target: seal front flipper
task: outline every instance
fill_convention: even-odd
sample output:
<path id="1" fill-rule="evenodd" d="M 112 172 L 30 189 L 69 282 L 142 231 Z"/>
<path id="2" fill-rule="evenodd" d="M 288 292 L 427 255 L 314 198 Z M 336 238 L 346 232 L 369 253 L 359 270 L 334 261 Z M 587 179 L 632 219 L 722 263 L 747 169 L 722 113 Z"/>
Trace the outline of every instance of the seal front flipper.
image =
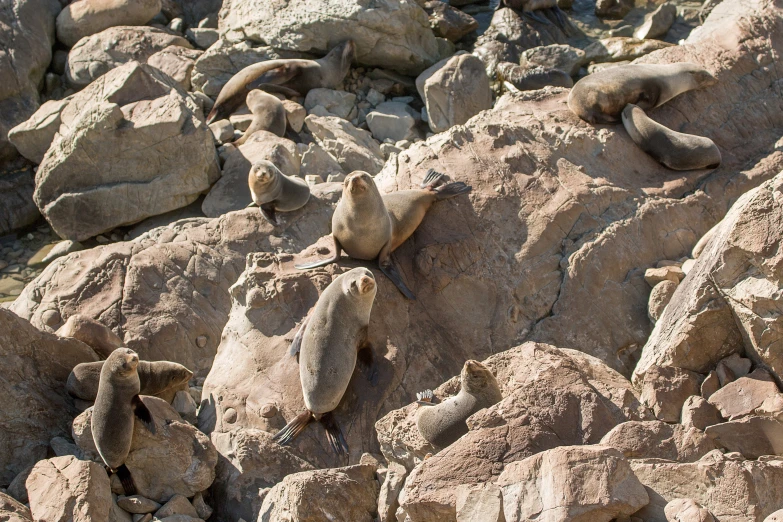
<path id="1" fill-rule="evenodd" d="M 326 431 L 326 435 L 332 449 L 338 456 L 342 454 L 348 455 L 349 451 L 347 444 L 341 431 L 333 416 L 333 412 L 329 412 L 323 415 L 322 415 L 319 421 Z"/>
<path id="2" fill-rule="evenodd" d="M 394 266 L 389 257 L 383 262 L 379 261 L 379 268 L 384 275 L 392 282 L 405 297 L 411 300 L 416 300 L 416 298 L 412 291 L 407 287 L 399 273 Z"/>
<path id="3" fill-rule="evenodd" d="M 270 223 L 271 225 L 276 226 L 279 224 L 276 219 L 275 211 L 275 207 L 273 203 L 269 203 L 259 206 L 262 215 L 266 221 Z"/>
<path id="4" fill-rule="evenodd" d="M 340 259 L 342 252 L 342 247 L 337 239 L 333 237 L 334 243 L 335 253 L 332 257 L 325 259 L 301 265 L 295 265 L 295 268 L 302 270 L 306 270 L 323 266 L 325 266 L 338 261 Z"/>
<path id="5" fill-rule="evenodd" d="M 524 11 L 524 9 L 521 13 L 523 16 L 533 21 L 546 25 L 555 25 L 551 21 L 544 17 L 538 14 L 533 11 Z"/>
<path id="6" fill-rule="evenodd" d="M 135 483 L 129 470 L 125 464 L 121 464 L 115 471 L 122 484 L 125 495 L 128 496 L 136 495 L 137 491 Z"/>
<path id="7" fill-rule="evenodd" d="M 374 359 L 371 343 L 367 342 L 360 346 L 357 352 L 357 360 L 356 365 L 360 372 L 367 378 L 373 388 L 378 385 L 378 369 Z"/>
<path id="8" fill-rule="evenodd" d="M 289 351 L 289 356 L 296 356 L 298 361 L 298 356 L 300 351 L 303 338 L 304 332 L 308 323 L 310 316 L 307 316 L 303 321 L 300 326 L 292 341 Z"/>
<path id="9" fill-rule="evenodd" d="M 312 413 L 308 410 L 294 417 L 286 426 L 273 436 L 272 440 L 276 442 L 281 446 L 286 446 L 300 434 L 307 426 L 313 418 Z"/>
<path id="10" fill-rule="evenodd" d="M 131 402 L 134 414 L 145 426 L 152 434 L 156 434 L 156 430 L 153 418 L 151 413 L 147 407 L 142 401 L 138 395 L 134 395 Z"/>

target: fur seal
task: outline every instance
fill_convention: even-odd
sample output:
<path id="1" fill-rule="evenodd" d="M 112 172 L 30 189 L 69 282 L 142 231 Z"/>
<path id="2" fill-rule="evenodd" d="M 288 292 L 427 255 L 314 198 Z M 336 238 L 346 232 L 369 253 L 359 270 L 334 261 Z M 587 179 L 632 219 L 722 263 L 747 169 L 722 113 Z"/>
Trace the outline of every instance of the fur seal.
<path id="1" fill-rule="evenodd" d="M 324 426 L 330 445 L 336 454 L 348 454 L 348 448 L 341 431 L 332 414 L 340 402 L 348 386 L 357 362 L 372 384 L 376 383 L 377 373 L 374 367 L 371 347 L 368 340 L 368 331 L 370 315 L 377 289 L 375 279 L 370 270 L 360 266 L 340 275 L 324 291 L 312 312 L 303 322 L 294 338 L 289 354 L 299 356 L 299 369 L 306 411 L 298 415 L 272 438 L 281 445 L 285 445 L 298 436 L 313 419 L 317 420 Z"/>
<path id="2" fill-rule="evenodd" d="M 287 118 L 285 109 L 280 99 L 275 96 L 262 91 L 258 89 L 254 89 L 248 93 L 246 100 L 247 105 L 253 115 L 253 120 L 241 138 L 240 138 L 233 143 L 238 146 L 242 144 L 256 131 L 264 130 L 281 137 L 285 134 L 287 123 Z"/>
<path id="3" fill-rule="evenodd" d="M 207 119 L 207 123 L 227 118 L 244 103 L 248 92 L 254 89 L 261 89 L 273 92 L 280 92 L 289 96 L 305 96 L 312 88 L 335 88 L 342 82 L 355 56 L 355 44 L 351 39 L 335 46 L 325 57 L 317 60 L 295 59 L 283 59 L 263 61 L 244 68 L 235 75 L 223 86 Z"/>
<path id="4" fill-rule="evenodd" d="M 299 209 L 308 202 L 310 195 L 310 188 L 303 179 L 284 175 L 272 162 L 262 160 L 252 164 L 248 177 L 249 188 L 253 202 L 250 206 L 259 206 L 263 217 L 274 226 L 278 225 L 275 213 L 277 211 L 287 212 Z"/>
<path id="5" fill-rule="evenodd" d="M 622 121 L 624 126 L 634 143 L 664 166 L 674 170 L 716 169 L 721 163 L 721 154 L 715 143 L 709 138 L 681 133 L 671 130 L 649 118 L 643 110 L 636 105 L 628 104 L 622 112 Z"/>
<path id="6" fill-rule="evenodd" d="M 391 261 L 391 253 L 413 234 L 433 202 L 471 192 L 472 188 L 461 181 L 442 185 L 442 174 L 430 169 L 421 184 L 421 189 L 399 191 L 381 195 L 371 176 L 363 171 L 354 171 L 344 181 L 343 194 L 332 217 L 332 230 L 335 252 L 331 258 L 295 267 L 304 270 L 327 265 L 338 261 L 343 249 L 352 258 L 364 260 L 377 260 L 380 269 L 408 299 L 415 299 Z"/>
<path id="7" fill-rule="evenodd" d="M 107 359 L 101 370 L 97 396 L 93 409 L 91 424 L 91 430 L 96 447 L 109 472 L 117 473 L 122 483 L 126 495 L 136 495 L 136 488 L 130 472 L 124 463 L 130 450 L 132 440 L 135 416 L 139 418 L 151 432 L 155 433 L 154 421 L 150 412 L 139 397 L 140 383 L 137 370 L 139 359 L 137 353 L 127 348 L 117 348 Z"/>
<path id="8" fill-rule="evenodd" d="M 630 64 L 607 68 L 584 77 L 576 83 L 569 94 L 567 103 L 572 112 L 589 123 L 616 123 L 620 121 L 622 111 L 629 104 L 634 104 L 645 110 L 657 107 L 680 94 L 692 90 L 715 84 L 717 80 L 706 70 L 698 64 L 685 62 L 673 64 Z"/>
<path id="9" fill-rule="evenodd" d="M 114 350 L 120 347 L 124 344 L 121 338 L 114 333 L 111 329 L 99 322 L 86 316 L 80 314 L 76 314 L 69 317 L 65 323 L 57 330 L 56 335 L 63 337 L 67 337 L 74 338 L 85 343 L 92 348 L 98 354 L 104 358 L 108 357 Z"/>
<path id="10" fill-rule="evenodd" d="M 417 413 L 416 418 L 417 426 L 424 439 L 434 446 L 441 449 L 447 447 L 469 431 L 465 420 L 478 411 L 500 402 L 503 398 L 496 380 L 489 368 L 476 360 L 468 360 L 465 364 L 460 375 L 461 389 L 457 395 L 449 398 L 439 404 L 422 406 Z M 432 392 L 428 390 L 419 397 L 432 398 Z M 420 404 L 428 401 L 419 400 Z"/>
<path id="11" fill-rule="evenodd" d="M 139 361 L 137 368 L 140 384 L 139 395 L 146 395 L 157 396 L 168 390 L 179 387 L 189 381 L 192 377 L 193 373 L 184 366 L 177 363 L 166 361 Z M 67 380 L 66 389 L 71 396 L 87 401 L 95 401 L 98 393 L 100 377 L 105 361 L 81 363 L 74 367 Z"/>

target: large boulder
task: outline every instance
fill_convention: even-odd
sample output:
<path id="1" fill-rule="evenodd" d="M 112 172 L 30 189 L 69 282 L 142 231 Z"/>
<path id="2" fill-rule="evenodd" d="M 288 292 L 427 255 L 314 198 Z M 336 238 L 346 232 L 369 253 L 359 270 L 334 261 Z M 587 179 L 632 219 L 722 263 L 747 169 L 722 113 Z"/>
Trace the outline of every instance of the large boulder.
<path id="1" fill-rule="evenodd" d="M 161 0 L 82 0 L 70 3 L 58 14 L 56 22 L 57 39 L 67 47 L 72 47 L 83 38 L 100 32 L 111 27 L 120 26 L 134 26 L 143 25 L 150 21 L 161 9 Z"/>
<path id="2" fill-rule="evenodd" d="M 617 426 L 604 436 L 600 442 L 601 445 L 619 449 L 628 458 L 657 458 L 682 462 L 690 462 L 698 460 L 705 455 L 716 448 L 711 438 L 698 428 L 687 428 L 680 424 L 671 424 L 660 421 L 630 421 Z"/>
<path id="3" fill-rule="evenodd" d="M 69 104 L 70 98 L 66 98 L 62 100 L 50 100 L 42 104 L 30 118 L 12 129 L 8 134 L 9 139 L 23 157 L 37 164 L 41 163 L 61 124 L 61 111 Z"/>
<path id="4" fill-rule="evenodd" d="M 150 66 L 130 62 L 107 73 L 75 96 L 62 111 L 60 129 L 39 167 L 36 177 L 35 202 L 57 234 L 64 238 L 80 241 L 122 225 L 134 223 L 190 204 L 220 176 L 211 134 L 197 105 L 171 78 Z"/>
<path id="5" fill-rule="evenodd" d="M 0 394 L 5 398 L 0 413 L 0 424 L 3 428 L 0 432 L 0 485 L 7 486 L 15 476 L 47 455 L 47 449 L 51 438 L 68 434 L 70 422 L 77 412 L 65 390 L 65 383 L 72 368 L 79 363 L 97 361 L 98 357 L 92 349 L 80 341 L 62 338 L 40 331 L 8 310 L 0 308 L 0 357 L 3 361 L 3 371 L 0 375 Z"/>
<path id="6" fill-rule="evenodd" d="M 274 3 L 267 0 L 225 0 L 220 12 L 219 27 L 221 34 L 230 40 L 250 40 L 282 50 L 325 53 L 338 43 L 350 38 L 356 43 L 356 61 L 362 65 L 374 65 L 396 70 L 405 74 L 417 74 L 442 58 L 437 40 L 430 27 L 427 15 L 415 0 L 379 0 L 371 4 L 357 0 L 334 0 L 318 3 L 302 0 L 287 0 L 282 3 Z"/>

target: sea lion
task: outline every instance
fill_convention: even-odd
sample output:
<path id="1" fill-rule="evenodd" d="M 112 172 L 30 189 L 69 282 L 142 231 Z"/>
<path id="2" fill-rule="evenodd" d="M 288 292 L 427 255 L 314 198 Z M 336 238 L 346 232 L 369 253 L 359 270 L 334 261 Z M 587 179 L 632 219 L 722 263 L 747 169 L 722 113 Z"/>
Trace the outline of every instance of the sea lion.
<path id="1" fill-rule="evenodd" d="M 244 103 L 248 92 L 254 89 L 261 89 L 273 92 L 281 92 L 289 96 L 305 96 L 312 88 L 334 88 L 340 84 L 349 70 L 355 55 L 355 44 L 351 39 L 335 46 L 325 57 L 317 60 L 295 59 L 283 59 L 263 61 L 244 68 L 235 75 L 223 86 L 207 119 L 207 123 L 227 118 Z"/>
<path id="2" fill-rule="evenodd" d="M 281 137 L 285 134 L 287 123 L 287 118 L 285 109 L 280 99 L 272 95 L 255 88 L 247 94 L 246 102 L 248 107 L 253 115 L 253 119 L 242 137 L 233 142 L 237 146 L 242 144 L 256 131 L 264 130 Z"/>
<path id="3" fill-rule="evenodd" d="M 343 194 L 332 217 L 332 230 L 335 252 L 330 258 L 295 267 L 304 270 L 327 265 L 338 261 L 343 249 L 352 258 L 364 260 L 377 260 L 380 269 L 408 299 L 416 299 L 407 287 L 391 261 L 391 253 L 413 234 L 434 202 L 470 192 L 473 188 L 460 181 L 441 185 L 443 174 L 430 169 L 421 184 L 421 189 L 399 191 L 381 195 L 371 176 L 364 171 L 356 171 L 347 176 L 344 182 Z"/>
<path id="4" fill-rule="evenodd" d="M 306 411 L 298 415 L 272 438 L 281 445 L 285 445 L 298 436 L 313 419 L 317 420 L 324 426 L 331 448 L 338 454 L 349 452 L 342 433 L 332 414 L 340 402 L 347 388 L 357 362 L 371 383 L 375 386 L 377 373 L 373 366 L 372 350 L 368 340 L 368 330 L 370 315 L 377 288 L 371 271 L 360 266 L 340 275 L 324 291 L 312 312 L 303 322 L 294 338 L 289 352 L 292 356 L 298 354 L 300 375 Z"/>
<path id="5" fill-rule="evenodd" d="M 67 337 L 74 338 L 85 343 L 92 348 L 97 354 L 106 359 L 115 349 L 124 345 L 122 339 L 106 326 L 99 322 L 86 316 L 79 314 L 74 314 L 68 318 L 66 322 L 57 330 L 56 335 L 63 337 Z"/>
<path id="6" fill-rule="evenodd" d="M 458 394 L 437 405 L 426 405 L 420 408 L 416 415 L 417 426 L 424 439 L 434 446 L 440 449 L 447 447 L 469 431 L 465 420 L 481 409 L 489 407 L 501 401 L 502 397 L 497 381 L 489 368 L 476 360 L 468 360 L 464 365 L 460 376 L 461 388 Z M 431 398 L 433 393 L 429 390 L 419 395 L 420 397 Z M 419 400 L 420 404 L 426 401 Z"/>
<path id="7" fill-rule="evenodd" d="M 275 213 L 277 211 L 287 212 L 299 209 L 306 204 L 310 196 L 310 188 L 303 179 L 284 175 L 272 162 L 262 160 L 252 164 L 248 177 L 249 188 L 253 202 L 248 206 L 258 206 L 263 217 L 274 226 L 278 225 Z"/>
<path id="8" fill-rule="evenodd" d="M 622 113 L 622 121 L 624 126 L 631 138 L 640 148 L 666 167 L 675 170 L 713 169 L 718 167 L 721 162 L 721 154 L 715 143 L 708 138 L 699 136 L 676 132 L 656 122 L 647 116 L 643 110 L 636 105 L 628 104 Z"/>
<path id="9" fill-rule="evenodd" d="M 140 384 L 140 395 L 158 396 L 171 389 L 180 387 L 192 378 L 193 373 L 181 364 L 167 361 L 139 361 L 137 368 Z M 82 363 L 75 366 L 67 380 L 66 389 L 71 396 L 87 401 L 95 401 L 98 393 L 100 377 L 105 361 Z"/>
<path id="10" fill-rule="evenodd" d="M 92 414 L 91 429 L 95 445 L 109 472 L 116 472 L 121 481 L 126 495 L 136 495 L 136 488 L 131 474 L 124 463 L 130 450 L 134 426 L 134 418 L 138 417 L 152 433 L 155 433 L 154 421 L 150 412 L 139 397 L 140 383 L 137 369 L 139 362 L 138 355 L 132 350 L 123 347 L 115 350 L 107 359 L 101 370 L 98 391 Z"/>
<path id="11" fill-rule="evenodd" d="M 598 71 L 583 78 L 576 83 L 569 94 L 567 102 L 570 109 L 583 120 L 592 123 L 616 123 L 620 121 L 622 111 L 629 104 L 634 104 L 645 110 L 657 107 L 681 93 L 715 84 L 717 80 L 706 70 L 698 64 L 684 62 L 673 64 L 631 64 L 612 67 Z"/>

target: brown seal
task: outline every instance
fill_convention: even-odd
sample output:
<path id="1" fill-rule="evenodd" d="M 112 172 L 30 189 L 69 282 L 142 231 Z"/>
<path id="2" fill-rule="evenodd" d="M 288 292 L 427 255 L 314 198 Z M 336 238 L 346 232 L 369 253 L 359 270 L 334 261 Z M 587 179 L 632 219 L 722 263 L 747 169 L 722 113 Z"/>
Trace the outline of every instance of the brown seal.
<path id="1" fill-rule="evenodd" d="M 248 92 L 254 89 L 261 89 L 273 92 L 280 92 L 289 96 L 304 96 L 313 88 L 334 88 L 341 84 L 350 67 L 355 55 L 355 44 L 351 39 L 336 46 L 324 57 L 317 60 L 295 59 L 283 59 L 263 61 L 244 68 L 235 75 L 223 86 L 207 119 L 207 123 L 227 118 L 245 102 Z"/>
<path id="2" fill-rule="evenodd" d="M 348 386 L 357 363 L 374 385 L 377 373 L 373 366 L 371 348 L 368 341 L 368 330 L 370 315 L 377 288 L 371 271 L 360 266 L 340 275 L 326 288 L 309 317 L 302 323 L 291 345 L 290 354 L 299 356 L 299 369 L 306 411 L 298 415 L 272 438 L 282 445 L 286 445 L 301 433 L 312 419 L 318 420 L 325 428 L 330 445 L 336 454 L 349 453 L 342 433 L 332 414 L 339 404 Z"/>
<path id="3" fill-rule="evenodd" d="M 252 164 L 248 177 L 248 182 L 253 202 L 250 206 L 256 206 L 260 207 L 262 215 L 268 222 L 275 226 L 279 224 L 276 218 L 276 211 L 288 212 L 296 210 L 302 207 L 308 202 L 310 195 L 310 189 L 306 182 L 300 178 L 284 175 L 272 162 L 262 160 Z"/>
<path id="4" fill-rule="evenodd" d="M 415 299 L 391 261 L 391 253 L 413 234 L 434 202 L 470 192 L 472 188 L 461 182 L 457 182 L 441 185 L 443 175 L 431 169 L 421 184 L 421 189 L 399 191 L 381 195 L 371 176 L 367 172 L 355 171 L 345 178 L 343 194 L 332 217 L 332 230 L 335 252 L 333 257 L 295 267 L 303 270 L 323 266 L 338 261 L 343 249 L 352 258 L 364 260 L 377 260 L 379 268 L 408 299 Z"/>
<path id="5" fill-rule="evenodd" d="M 57 330 L 56 335 L 63 337 L 67 337 L 74 338 L 85 343 L 92 348 L 97 354 L 106 359 L 115 349 L 124 345 L 122 339 L 106 326 L 99 322 L 86 316 L 79 314 L 74 314 L 68 318 L 66 322 Z"/>
<path id="6" fill-rule="evenodd" d="M 684 62 L 672 64 L 631 64 L 612 67 L 598 71 L 583 78 L 575 84 L 568 96 L 568 107 L 580 118 L 591 123 L 616 123 L 620 121 L 622 111 L 629 104 L 634 104 L 645 110 L 659 106 L 680 94 L 692 90 L 715 84 L 717 80 L 699 64 Z"/>
<path id="7" fill-rule="evenodd" d="M 461 388 L 458 394 L 439 404 L 433 405 L 426 404 L 417 412 L 416 419 L 418 429 L 424 439 L 437 448 L 441 449 L 447 447 L 469 431 L 465 420 L 478 411 L 500 402 L 503 398 L 494 375 L 486 366 L 476 360 L 467 360 L 460 375 Z M 428 399 L 433 396 L 430 390 L 418 395 Z M 426 402 L 420 399 L 420 405 Z"/>
<path id="8" fill-rule="evenodd" d="M 165 396 L 164 400 L 170 401 L 168 396 L 173 394 L 165 393 L 170 390 L 181 389 L 192 377 L 193 373 L 181 364 L 167 361 L 139 361 L 137 368 L 140 384 L 139 395 Z M 67 380 L 66 389 L 71 396 L 87 401 L 95 401 L 97 396 L 101 371 L 106 361 L 82 363 L 75 366 Z"/>
<path id="9" fill-rule="evenodd" d="M 716 169 L 721 164 L 721 153 L 713 141 L 708 138 L 673 131 L 649 118 L 642 109 L 630 103 L 622 112 L 622 121 L 624 126 L 634 143 L 664 166 L 674 170 Z"/>
<path id="10" fill-rule="evenodd" d="M 233 143 L 237 146 L 243 144 L 251 135 L 257 131 L 264 130 L 281 137 L 285 134 L 287 123 L 287 118 L 285 109 L 280 99 L 275 96 L 257 89 L 248 92 L 246 103 L 253 116 L 251 123 L 241 138 L 240 138 Z"/>

